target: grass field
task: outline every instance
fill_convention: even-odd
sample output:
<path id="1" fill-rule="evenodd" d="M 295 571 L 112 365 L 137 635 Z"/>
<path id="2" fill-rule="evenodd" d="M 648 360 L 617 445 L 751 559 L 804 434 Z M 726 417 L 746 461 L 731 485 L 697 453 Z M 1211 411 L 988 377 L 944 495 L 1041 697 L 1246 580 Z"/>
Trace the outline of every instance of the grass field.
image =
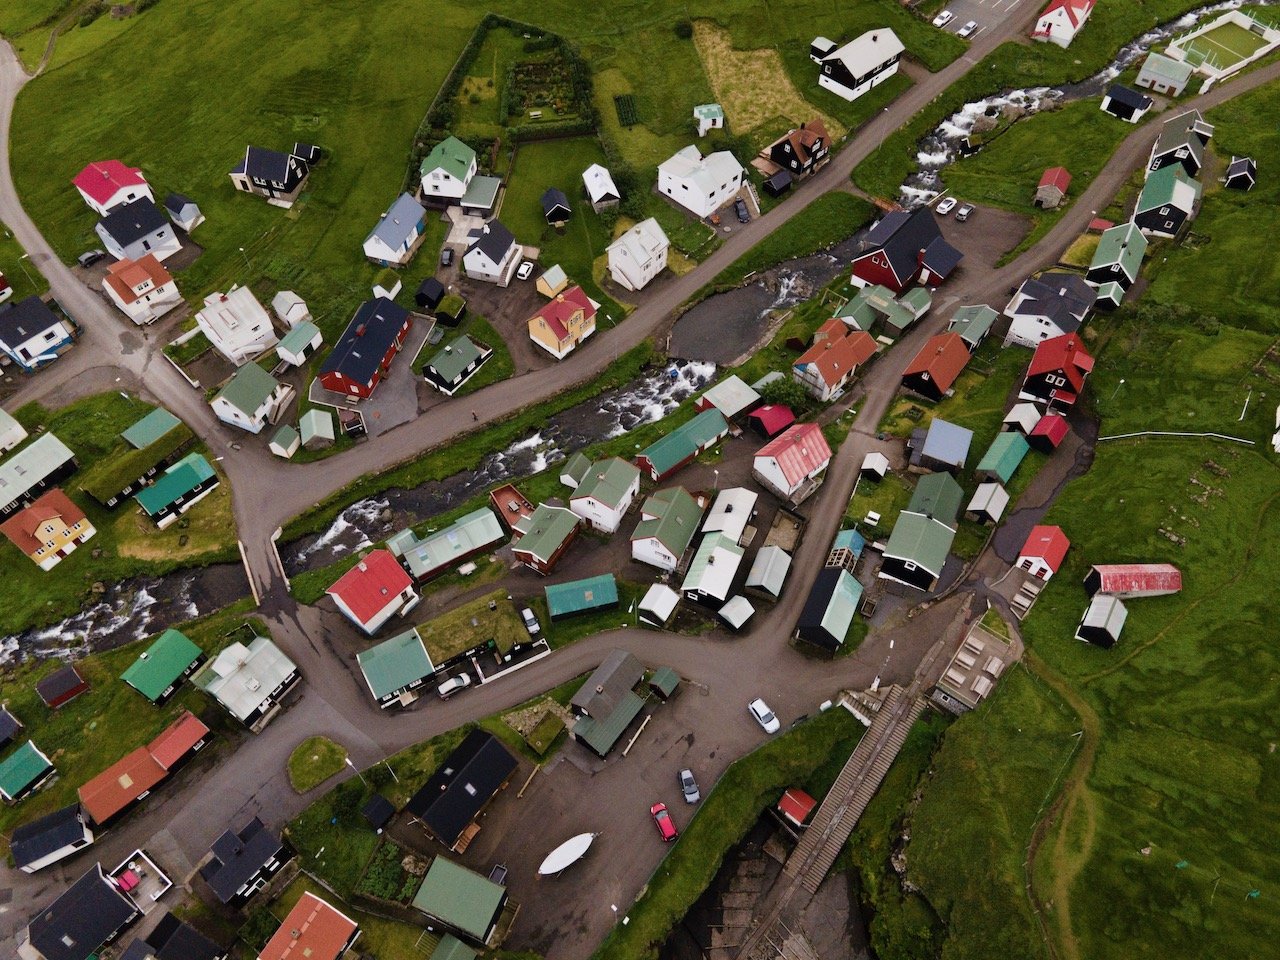
<path id="1" fill-rule="evenodd" d="M 288 760 L 287 769 L 290 785 L 300 794 L 308 792 L 345 768 L 348 752 L 343 746 L 323 736 L 313 736 L 303 741 L 294 751 Z"/>
<path id="2" fill-rule="evenodd" d="M 104 653 L 91 655 L 77 662 L 77 667 L 91 688 L 55 712 L 47 709 L 35 693 L 34 682 L 63 665 L 58 661 L 31 663 L 6 671 L 0 683 L 0 698 L 27 728 L 25 732 L 52 761 L 58 775 L 51 785 L 13 806 L 0 807 L 0 834 L 5 852 L 12 828 L 74 801 L 78 787 L 131 750 L 150 741 L 186 708 L 199 715 L 211 701 L 188 683 L 166 704 L 158 709 L 118 678 L 151 641 L 147 639 Z M 237 638 L 231 634 L 245 624 L 248 601 L 180 628 L 210 657 Z M 268 635 L 265 625 L 251 620 L 259 634 Z M 224 735 L 231 729 L 229 720 L 220 730 Z"/>
<path id="3" fill-rule="evenodd" d="M 14 303 L 33 294 L 42 294 L 49 288 L 44 278 L 24 257 L 24 250 L 5 225 L 0 224 L 0 272 L 13 291 L 10 302 Z"/>
<path id="4" fill-rule="evenodd" d="M 93 538 L 50 571 L 43 571 L 6 539 L 0 540 L 0 559 L 9 585 L 5 603 L 0 604 L 0 636 L 59 621 L 83 608 L 95 581 L 116 583 L 142 574 L 160 574 L 176 568 L 235 558 L 235 530 L 225 522 L 230 515 L 230 496 L 225 486 L 194 507 L 181 521 L 160 532 L 147 519 L 138 520 L 136 504 L 129 502 L 110 512 L 77 488 L 78 472 L 62 482 L 61 487 L 84 511 L 97 532 Z M 53 413 L 33 403 L 14 412 L 31 434 L 41 425 L 54 433 L 74 452 L 81 470 L 117 450 L 118 434 L 152 409 L 150 404 L 114 392 L 86 398 Z"/>
<path id="5" fill-rule="evenodd" d="M 1252 191 L 1225 190 L 1209 184 L 1198 216 L 1191 230 L 1209 239 L 1207 244 L 1193 249 L 1185 245 L 1162 248 L 1159 257 L 1149 256 L 1148 273 L 1153 282 L 1144 297 L 1169 305 L 1184 305 L 1196 311 L 1216 316 L 1237 325 L 1271 333 L 1280 332 L 1280 264 L 1269 245 L 1258 238 L 1280 235 L 1280 181 L 1264 175 Z M 1212 110 L 1207 118 L 1216 125 L 1213 149 L 1219 156 L 1246 155 L 1261 159 L 1280 151 L 1280 130 L 1273 124 L 1255 122 L 1258 116 L 1275 116 L 1280 109 L 1280 88 L 1271 83 Z M 1231 264 L 1230 269 L 1221 269 L 1220 264 Z"/>

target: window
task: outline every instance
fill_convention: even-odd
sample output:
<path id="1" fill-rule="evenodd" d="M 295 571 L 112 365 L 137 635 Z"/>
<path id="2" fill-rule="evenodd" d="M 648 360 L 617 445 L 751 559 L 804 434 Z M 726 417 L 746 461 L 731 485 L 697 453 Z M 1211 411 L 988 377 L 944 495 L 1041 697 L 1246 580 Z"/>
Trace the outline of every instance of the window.
<path id="1" fill-rule="evenodd" d="M 49 341 L 53 341 L 57 335 L 55 331 L 48 331 L 44 334 L 44 338 L 47 342 Z"/>
<path id="2" fill-rule="evenodd" d="M 150 250 L 151 248 L 150 242 L 144 239 L 143 244 L 144 250 Z"/>

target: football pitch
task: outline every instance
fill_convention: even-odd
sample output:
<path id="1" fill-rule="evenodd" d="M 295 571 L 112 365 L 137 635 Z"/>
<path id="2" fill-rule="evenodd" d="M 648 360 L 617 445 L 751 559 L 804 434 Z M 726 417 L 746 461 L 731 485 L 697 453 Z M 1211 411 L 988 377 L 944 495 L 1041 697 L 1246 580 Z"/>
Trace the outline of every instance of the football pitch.
<path id="1" fill-rule="evenodd" d="M 1264 38 L 1235 23 L 1227 22 L 1191 39 L 1181 46 L 1186 50 L 1190 63 L 1204 61 L 1219 69 L 1228 68 L 1249 57 L 1266 44 Z"/>

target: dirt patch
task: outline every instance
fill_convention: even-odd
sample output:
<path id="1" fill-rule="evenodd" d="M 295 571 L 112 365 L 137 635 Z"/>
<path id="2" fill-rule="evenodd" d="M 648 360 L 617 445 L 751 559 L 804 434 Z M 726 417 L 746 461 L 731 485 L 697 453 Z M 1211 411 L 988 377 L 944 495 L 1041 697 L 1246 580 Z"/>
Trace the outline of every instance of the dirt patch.
<path id="1" fill-rule="evenodd" d="M 752 130 L 779 116 L 796 125 L 821 117 L 833 139 L 839 139 L 845 132 L 844 125 L 819 111 L 801 95 L 786 72 L 776 49 L 734 50 L 728 32 L 710 21 L 697 21 L 694 26 L 694 41 L 717 98 L 734 128 L 740 133 Z"/>

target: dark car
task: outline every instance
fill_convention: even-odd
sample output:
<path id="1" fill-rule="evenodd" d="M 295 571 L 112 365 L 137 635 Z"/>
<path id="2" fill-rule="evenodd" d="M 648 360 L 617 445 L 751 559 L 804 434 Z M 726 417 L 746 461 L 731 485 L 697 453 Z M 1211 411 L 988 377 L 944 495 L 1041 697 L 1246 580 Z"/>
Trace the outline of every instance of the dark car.
<path id="1" fill-rule="evenodd" d="M 440 265 L 447 267 L 452 264 L 454 256 L 454 252 L 452 248 L 447 247 L 442 249 L 440 257 Z"/>
<path id="2" fill-rule="evenodd" d="M 665 842 L 673 842 L 678 836 L 678 831 L 664 803 L 659 802 L 652 805 L 650 811 L 661 838 Z"/>
<path id="3" fill-rule="evenodd" d="M 740 223 L 746 223 L 750 221 L 751 217 L 747 205 L 743 199 L 739 198 L 735 202 L 734 206 L 737 217 Z"/>
<path id="4" fill-rule="evenodd" d="M 82 254 L 78 258 L 78 262 L 81 267 L 89 267 L 101 260 L 106 256 L 105 252 L 100 249 L 95 249 Z"/>

